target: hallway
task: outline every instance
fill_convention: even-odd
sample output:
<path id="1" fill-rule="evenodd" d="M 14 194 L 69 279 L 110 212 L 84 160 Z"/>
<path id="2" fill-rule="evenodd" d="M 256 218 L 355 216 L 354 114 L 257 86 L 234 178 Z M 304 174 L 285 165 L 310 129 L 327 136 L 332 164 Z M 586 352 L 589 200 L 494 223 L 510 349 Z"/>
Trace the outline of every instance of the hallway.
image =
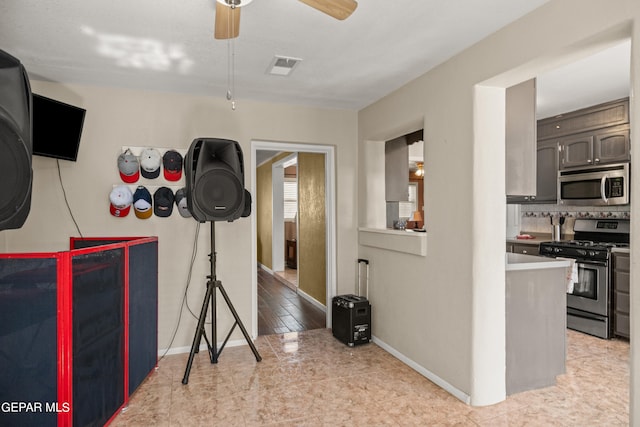
<path id="1" fill-rule="evenodd" d="M 325 328 L 326 315 L 324 311 L 312 304 L 280 281 L 262 269 L 258 269 L 258 335 L 269 335 Z"/>

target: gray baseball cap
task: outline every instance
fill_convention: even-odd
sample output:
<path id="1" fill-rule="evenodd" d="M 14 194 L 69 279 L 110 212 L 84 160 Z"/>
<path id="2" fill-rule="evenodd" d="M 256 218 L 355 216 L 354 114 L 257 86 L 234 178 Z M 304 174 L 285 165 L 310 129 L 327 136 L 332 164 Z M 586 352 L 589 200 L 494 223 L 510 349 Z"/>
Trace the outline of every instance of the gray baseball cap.
<path id="1" fill-rule="evenodd" d="M 177 190 L 175 194 L 175 201 L 177 209 L 181 216 L 186 218 L 192 216 L 188 209 L 186 193 L 186 189 L 184 187 Z"/>
<path id="2" fill-rule="evenodd" d="M 117 164 L 122 181 L 128 183 L 133 183 L 137 182 L 140 176 L 140 167 L 138 158 L 128 149 L 118 156 Z"/>

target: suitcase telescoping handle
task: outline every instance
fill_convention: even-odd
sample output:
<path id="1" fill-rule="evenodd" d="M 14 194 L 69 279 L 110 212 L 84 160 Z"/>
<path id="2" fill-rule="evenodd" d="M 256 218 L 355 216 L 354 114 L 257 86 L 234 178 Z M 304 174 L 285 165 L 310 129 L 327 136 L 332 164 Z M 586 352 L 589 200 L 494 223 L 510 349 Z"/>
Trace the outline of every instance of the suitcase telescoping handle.
<path id="1" fill-rule="evenodd" d="M 369 277 L 369 260 L 360 258 L 357 262 L 358 262 L 358 283 L 357 292 L 359 296 L 363 296 L 362 295 L 360 291 L 361 277 L 361 264 L 365 264 L 366 268 L 366 293 L 364 296 L 368 299 Z"/>

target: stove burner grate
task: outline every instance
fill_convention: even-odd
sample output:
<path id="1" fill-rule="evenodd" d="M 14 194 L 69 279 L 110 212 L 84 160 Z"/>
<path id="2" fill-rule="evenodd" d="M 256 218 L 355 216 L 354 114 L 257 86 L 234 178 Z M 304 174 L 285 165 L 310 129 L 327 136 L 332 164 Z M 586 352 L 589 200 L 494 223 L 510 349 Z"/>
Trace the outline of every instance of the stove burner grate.
<path id="1" fill-rule="evenodd" d="M 596 248 L 596 247 L 609 249 L 610 248 L 624 248 L 629 247 L 629 243 L 613 242 L 602 242 L 590 240 L 572 240 L 568 241 L 555 242 L 557 246 L 576 247 L 583 247 Z"/>

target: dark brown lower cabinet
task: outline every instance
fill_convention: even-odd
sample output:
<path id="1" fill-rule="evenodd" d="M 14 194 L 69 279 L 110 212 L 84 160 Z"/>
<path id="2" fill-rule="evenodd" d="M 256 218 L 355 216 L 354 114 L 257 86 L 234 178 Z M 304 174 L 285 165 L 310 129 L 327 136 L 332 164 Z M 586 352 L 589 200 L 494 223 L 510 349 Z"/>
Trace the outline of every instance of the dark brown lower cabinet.
<path id="1" fill-rule="evenodd" d="M 630 328 L 630 257 L 628 253 L 613 252 L 613 271 L 612 275 L 613 285 L 614 320 L 613 318 L 614 335 L 622 337 L 629 338 Z"/>

